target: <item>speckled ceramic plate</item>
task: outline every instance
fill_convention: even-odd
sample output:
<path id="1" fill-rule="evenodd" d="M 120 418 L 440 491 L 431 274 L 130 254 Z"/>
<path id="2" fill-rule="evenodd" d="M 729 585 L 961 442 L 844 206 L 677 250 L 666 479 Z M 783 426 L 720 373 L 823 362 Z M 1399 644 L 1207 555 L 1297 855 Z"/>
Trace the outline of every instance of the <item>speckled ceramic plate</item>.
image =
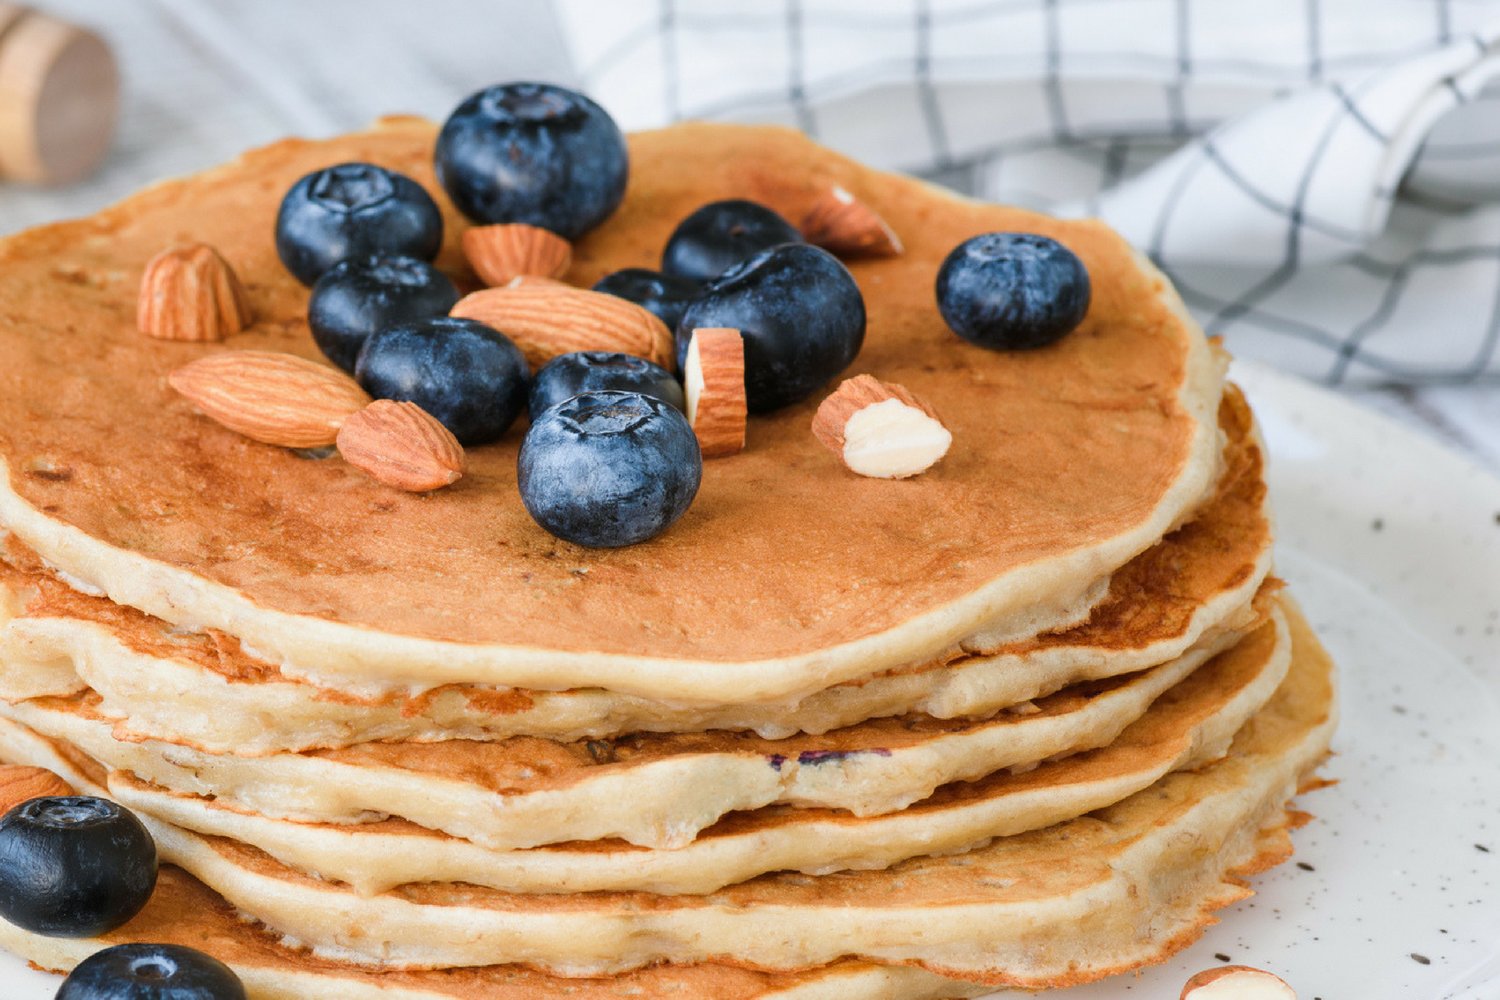
<path id="1" fill-rule="evenodd" d="M 1280 529 L 1279 566 L 1342 668 L 1342 725 L 1325 775 L 1340 782 L 1301 801 L 1317 818 L 1297 835 L 1295 861 L 1257 880 L 1258 895 L 1232 910 L 1194 948 L 1143 975 L 1052 994 L 1060 1000 L 1173 999 L 1190 973 L 1228 961 L 1273 969 L 1293 983 L 1303 1000 L 1495 1000 L 1500 997 L 1500 480 L 1411 432 L 1330 394 L 1258 366 L 1240 363 L 1232 374 L 1247 390 L 1263 425 L 1272 458 L 1271 475 Z M 58 981 L 0 953 L 0 992 L 12 1000 L 48 1000 Z"/>
<path id="2" fill-rule="evenodd" d="M 1295 860 L 1256 880 L 1257 896 L 1228 911 L 1200 942 L 1169 962 L 1140 976 L 1052 994 L 1060 1000 L 1174 999 L 1189 974 L 1227 961 L 1272 969 L 1292 983 L 1302 1000 L 1495 1000 L 1500 997 L 1500 479 L 1400 426 L 1324 391 L 1257 365 L 1238 363 L 1231 375 L 1245 387 L 1265 431 L 1279 535 L 1278 566 L 1341 668 L 1341 727 L 1323 775 L 1339 783 L 1299 800 L 1317 818 L 1295 836 Z"/>

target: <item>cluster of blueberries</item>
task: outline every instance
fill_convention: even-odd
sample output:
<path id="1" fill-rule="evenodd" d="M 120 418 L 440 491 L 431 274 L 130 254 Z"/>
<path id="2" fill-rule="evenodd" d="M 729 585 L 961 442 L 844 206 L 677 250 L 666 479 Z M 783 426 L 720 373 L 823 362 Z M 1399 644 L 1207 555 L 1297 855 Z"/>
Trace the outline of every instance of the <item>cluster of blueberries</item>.
<path id="1" fill-rule="evenodd" d="M 303 176 L 284 197 L 276 224 L 276 249 L 290 272 L 311 287 L 308 321 L 319 348 L 374 397 L 413 401 L 445 425 L 465 446 L 489 443 L 504 434 L 524 407 L 531 418 L 518 460 L 518 484 L 525 507 L 544 528 L 566 540 L 597 548 L 635 544 L 662 532 L 688 509 L 701 482 L 702 460 L 676 376 L 655 364 L 624 354 L 585 352 L 562 355 L 534 374 L 503 330 L 446 315 L 460 296 L 452 281 L 431 264 L 442 242 L 442 213 L 424 189 L 409 178 L 369 163 L 344 163 Z M 796 228 L 769 208 L 746 200 L 707 204 L 683 220 L 666 244 L 660 271 L 632 268 L 604 276 L 594 289 L 639 303 L 675 332 L 679 368 L 694 328 L 734 327 L 745 337 L 748 408 L 763 413 L 803 399 L 852 362 L 863 341 L 866 309 L 849 271 L 832 254 L 804 242 Z M 455 206 L 477 223 L 522 222 L 574 239 L 609 217 L 623 195 L 629 165 L 623 135 L 602 108 L 582 95 L 547 84 L 515 83 L 487 88 L 464 101 L 443 125 L 435 149 L 436 174 Z"/>
<path id="2" fill-rule="evenodd" d="M 628 355 L 583 352 L 560 356 L 534 374 L 503 330 L 447 315 L 460 296 L 452 281 L 431 264 L 442 243 L 442 215 L 433 200 L 413 179 L 372 164 L 345 162 L 300 178 L 282 201 L 276 224 L 276 249 L 290 272 L 312 288 L 307 318 L 318 347 L 374 397 L 414 401 L 470 446 L 502 437 L 524 407 L 531 418 L 518 460 L 518 483 L 524 505 L 537 522 L 557 537 L 593 548 L 631 545 L 656 536 L 684 514 L 701 484 L 702 458 L 683 412 L 682 389 L 671 372 Z M 659 271 L 633 267 L 604 276 L 593 288 L 633 301 L 657 315 L 675 334 L 679 369 L 695 328 L 731 327 L 744 337 L 747 407 L 759 414 L 802 401 L 849 365 L 862 347 L 866 324 L 865 301 L 847 268 L 831 254 L 803 241 L 798 229 L 767 206 L 733 198 L 705 205 L 681 221 L 664 248 Z M 460 104 L 441 129 L 434 153 L 436 175 L 455 206 L 477 224 L 527 222 L 574 240 L 610 216 L 623 196 L 629 167 L 624 136 L 603 109 L 583 95 L 548 84 L 512 83 L 485 88 Z M 985 346 L 1010 349 L 1044 346 L 1078 325 L 1089 302 L 1088 275 L 1076 256 L 1053 240 L 1029 234 L 1000 233 L 978 236 L 955 249 L 939 272 L 936 291 L 942 315 L 958 335 Z"/>

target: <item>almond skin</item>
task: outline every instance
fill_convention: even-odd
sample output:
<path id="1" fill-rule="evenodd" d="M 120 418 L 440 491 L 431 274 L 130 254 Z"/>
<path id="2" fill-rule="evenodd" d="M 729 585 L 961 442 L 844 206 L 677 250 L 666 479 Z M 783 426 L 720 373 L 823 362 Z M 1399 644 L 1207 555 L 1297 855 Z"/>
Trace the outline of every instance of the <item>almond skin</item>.
<path id="1" fill-rule="evenodd" d="M 73 789 L 60 777 L 51 771 L 42 768 L 16 765 L 0 765 L 0 815 L 23 802 L 36 798 L 73 795 Z"/>
<path id="2" fill-rule="evenodd" d="M 471 227 L 460 237 L 464 255 L 475 272 L 487 286 L 501 286 L 522 275 L 559 278 L 571 267 L 572 247 L 568 241 L 546 229 L 522 223 L 511 223 Z"/>
<path id="3" fill-rule="evenodd" d="M 241 331 L 250 324 L 252 316 L 243 287 L 230 265 L 210 245 L 198 243 L 162 251 L 148 262 L 143 273 L 137 305 L 137 325 L 142 333 L 160 339 L 195 342 L 214 342 Z"/>
<path id="4" fill-rule="evenodd" d="M 907 478 L 926 471 L 946 453 L 953 439 L 930 406 L 902 386 L 881 381 L 866 373 L 846 380 L 820 404 L 811 426 L 814 436 L 842 459 L 851 472 L 875 478 Z"/>
<path id="5" fill-rule="evenodd" d="M 338 451 L 347 462 L 383 484 L 411 492 L 426 492 L 450 485 L 463 476 L 466 466 L 464 450 L 453 434 L 437 420 L 416 404 L 408 401 L 375 400 L 345 421 L 337 436 Z"/>
<path id="6" fill-rule="evenodd" d="M 904 248 L 897 234 L 876 212 L 841 186 L 834 185 L 819 198 L 804 218 L 799 228 L 805 240 L 841 256 L 893 257 L 901 254 Z"/>
<path id="7" fill-rule="evenodd" d="M 520 348 L 533 372 L 557 355 L 578 351 L 613 351 L 640 356 L 670 370 L 675 366 L 672 334 L 656 316 L 635 303 L 613 296 L 552 282 L 521 279 L 506 286 L 481 290 L 464 297 L 449 311 L 451 316 L 476 320 L 505 334 Z"/>
<path id="8" fill-rule="evenodd" d="M 258 442 L 293 448 L 311 448 L 333 444 L 344 421 L 371 401 L 369 396 L 348 375 L 327 366 L 290 354 L 262 351 L 228 351 L 203 357 L 170 373 L 168 384 L 215 421 Z"/>
<path id="9" fill-rule="evenodd" d="M 1296 1000 L 1296 993 L 1284 980 L 1270 972 L 1243 965 L 1230 965 L 1202 971 L 1187 981 L 1180 995 L 1180 1000 Z"/>

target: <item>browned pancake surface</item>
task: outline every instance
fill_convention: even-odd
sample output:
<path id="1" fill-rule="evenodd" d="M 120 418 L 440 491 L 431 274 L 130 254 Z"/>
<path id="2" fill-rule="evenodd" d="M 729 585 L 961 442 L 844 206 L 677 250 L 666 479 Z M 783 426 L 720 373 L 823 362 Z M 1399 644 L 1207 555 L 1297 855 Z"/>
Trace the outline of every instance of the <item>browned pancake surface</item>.
<path id="1" fill-rule="evenodd" d="M 904 385 L 933 402 L 956 438 L 951 454 L 929 474 L 903 483 L 850 475 L 808 433 L 816 399 L 752 422 L 747 452 L 707 464 L 701 493 L 689 514 L 659 540 L 617 551 L 588 551 L 551 538 L 526 516 L 514 484 L 519 427 L 498 444 L 471 450 L 469 475 L 454 488 L 419 497 L 378 486 L 337 459 L 317 461 L 249 441 L 208 421 L 164 385 L 170 370 L 216 349 L 271 349 L 318 357 L 304 322 L 307 292 L 284 271 L 273 252 L 273 219 L 282 193 L 305 171 L 354 158 L 386 164 L 430 186 L 431 125 L 404 119 L 379 130 L 322 142 L 283 141 L 216 172 L 162 185 L 93 218 L 29 232 L 0 244 L 0 447 L 15 491 L 32 506 L 97 538 L 237 589 L 262 607 L 418 637 L 556 649 L 734 661 L 806 652 L 865 636 L 957 599 L 1011 569 L 1116 536 L 1147 519 L 1184 468 L 1195 426 L 1179 402 L 1188 339 L 1122 241 L 1100 225 L 945 199 L 913 181 L 871 172 L 781 130 L 693 126 L 632 137 L 632 184 L 620 212 L 578 245 L 570 281 L 584 286 L 616 267 L 654 265 L 674 223 L 702 203 L 731 195 L 762 199 L 795 220 L 831 182 L 846 185 L 887 217 L 909 247 L 901 258 L 852 265 L 869 304 L 869 337 L 850 374 L 867 371 Z M 940 259 L 966 236 L 1001 228 L 1047 232 L 1081 255 L 1093 278 L 1094 300 L 1084 325 L 1054 349 L 1002 354 L 966 345 L 941 324 L 931 288 Z M 257 322 L 222 347 L 152 341 L 135 331 L 136 289 L 144 261 L 166 246 L 196 239 L 217 246 L 245 281 Z M 456 247 L 461 224 L 451 214 L 441 267 L 463 273 Z"/>
<path id="2" fill-rule="evenodd" d="M 740 1000 L 794 985 L 806 975 L 766 973 L 724 965 L 661 965 L 601 979 L 562 979 L 519 966 L 419 971 L 378 971 L 340 963 L 287 947 L 269 933 L 241 920 L 232 906 L 188 874 L 173 866 L 164 866 L 148 906 L 127 925 L 98 939 L 99 947 L 131 942 L 179 944 L 205 951 L 244 974 L 264 970 L 274 973 L 327 977 L 327 982 L 410 989 L 470 1000 L 542 1000 L 546 998 L 671 997 Z"/>
<path id="3" fill-rule="evenodd" d="M 1264 510 L 1264 458 L 1254 436 L 1251 415 L 1242 394 L 1230 384 L 1220 406 L 1220 425 L 1227 437 L 1223 471 L 1216 494 L 1191 521 L 1114 573 L 1108 592 L 1083 625 L 1015 643 L 987 652 L 1022 653 L 1051 646 L 1088 646 L 1100 649 L 1141 648 L 1182 635 L 1207 598 L 1243 583 L 1253 572 L 1270 542 L 1270 526 Z M 233 682 L 300 683 L 248 653 L 235 638 L 218 631 L 192 632 L 180 630 L 137 610 L 74 590 L 52 576 L 33 552 L 13 539 L 6 540 L 0 565 L 0 582 L 25 597 L 17 615 L 40 619 L 69 617 L 102 625 L 133 650 L 146 655 L 183 660 Z M 526 691 L 470 688 L 469 699 L 497 716 L 527 710 L 534 701 Z M 443 688 L 415 698 L 394 693 L 380 697 L 381 701 L 398 700 L 415 709 Z M 362 700 L 302 682 L 314 697 Z"/>

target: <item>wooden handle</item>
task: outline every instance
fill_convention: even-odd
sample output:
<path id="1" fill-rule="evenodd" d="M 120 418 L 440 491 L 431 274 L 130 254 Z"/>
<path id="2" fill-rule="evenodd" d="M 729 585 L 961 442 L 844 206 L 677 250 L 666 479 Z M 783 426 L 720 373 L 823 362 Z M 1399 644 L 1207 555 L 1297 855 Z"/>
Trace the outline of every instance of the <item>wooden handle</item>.
<path id="1" fill-rule="evenodd" d="M 47 184 L 63 184 L 83 178 L 98 166 L 110 146 L 118 113 L 120 78 L 111 49 L 97 34 L 22 6 L 0 0 L 0 178 Z"/>

